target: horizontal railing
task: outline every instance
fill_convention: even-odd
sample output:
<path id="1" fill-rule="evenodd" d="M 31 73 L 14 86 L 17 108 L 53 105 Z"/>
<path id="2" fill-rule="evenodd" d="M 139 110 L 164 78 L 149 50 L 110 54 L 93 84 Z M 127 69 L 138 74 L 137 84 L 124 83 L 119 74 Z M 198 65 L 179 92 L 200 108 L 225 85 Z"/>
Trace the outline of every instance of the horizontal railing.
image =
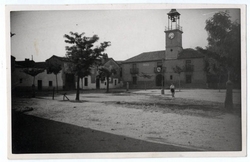
<path id="1" fill-rule="evenodd" d="M 183 31 L 181 26 L 179 25 L 175 26 L 177 25 L 173 25 L 171 28 L 171 26 L 169 27 L 165 26 L 165 31 L 176 30 L 178 30 Z"/>

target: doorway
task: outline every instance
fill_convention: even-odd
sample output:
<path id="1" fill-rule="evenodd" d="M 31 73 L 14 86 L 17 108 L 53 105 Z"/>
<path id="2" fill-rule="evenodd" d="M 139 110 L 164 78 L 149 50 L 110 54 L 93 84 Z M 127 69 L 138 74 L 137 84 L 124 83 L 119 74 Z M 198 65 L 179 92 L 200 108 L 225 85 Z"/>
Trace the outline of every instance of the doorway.
<path id="1" fill-rule="evenodd" d="M 164 76 L 162 74 L 158 74 L 156 77 L 156 86 L 162 86 L 162 83 L 164 86 Z"/>
<path id="2" fill-rule="evenodd" d="M 96 89 L 100 89 L 100 79 L 98 78 L 96 78 Z"/>
<path id="3" fill-rule="evenodd" d="M 38 90 L 42 90 L 42 80 L 38 80 Z"/>

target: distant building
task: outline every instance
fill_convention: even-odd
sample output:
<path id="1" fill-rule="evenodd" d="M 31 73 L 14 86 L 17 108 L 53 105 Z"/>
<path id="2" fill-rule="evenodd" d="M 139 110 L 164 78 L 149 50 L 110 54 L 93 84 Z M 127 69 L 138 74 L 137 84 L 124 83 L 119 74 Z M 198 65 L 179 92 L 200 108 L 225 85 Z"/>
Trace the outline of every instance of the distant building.
<path id="1" fill-rule="evenodd" d="M 98 68 L 99 68 L 98 66 L 94 66 L 91 71 L 91 75 L 85 77 L 80 79 L 80 88 L 83 89 L 106 89 L 107 85 L 107 78 L 106 78 L 103 80 L 102 81 L 99 77 Z M 111 68 L 115 69 L 116 73 L 117 74 L 113 74 L 109 79 L 109 88 L 121 88 L 123 85 L 121 73 L 121 68 L 119 64 L 112 58 L 108 58 L 103 60 L 100 66 L 103 66 L 107 68 Z"/>
<path id="2" fill-rule="evenodd" d="M 54 74 L 47 74 L 46 67 L 46 63 L 44 62 L 36 62 L 32 60 L 26 59 L 24 60 L 26 61 L 16 61 L 12 63 L 12 89 L 29 90 L 33 84 L 33 82 L 37 90 L 48 90 L 53 88 L 54 85 L 55 87 L 55 78 Z M 40 69 L 44 71 L 40 73 L 35 76 L 35 80 L 34 77 L 24 72 L 25 70 L 26 69 Z M 62 80 L 59 79 L 59 84 L 61 84 Z"/>
<path id="3" fill-rule="evenodd" d="M 12 80 L 12 89 L 17 89 L 24 90 L 31 89 L 33 82 L 37 90 L 52 90 L 56 85 L 56 81 L 58 84 L 58 90 L 74 90 L 76 87 L 76 80 L 75 75 L 71 72 L 70 68 L 72 63 L 65 57 L 59 57 L 54 55 L 48 59 L 44 62 L 36 62 L 32 60 L 26 59 L 23 61 L 15 61 L 15 57 L 11 56 Z M 106 80 L 101 81 L 98 77 L 98 67 L 94 66 L 91 71 L 91 75 L 85 77 L 80 79 L 80 89 L 105 89 L 107 82 Z M 120 65 L 111 58 L 108 58 L 100 65 L 108 67 L 113 67 L 118 72 L 110 77 L 110 88 L 118 88 L 122 87 L 121 69 Z M 56 65 L 60 65 L 61 69 L 56 78 L 56 75 L 48 71 L 48 64 Z M 35 78 L 25 73 L 25 69 L 43 69 L 43 71 L 35 76 Z"/>
<path id="4" fill-rule="evenodd" d="M 178 85 L 179 79 L 182 87 L 193 87 L 191 88 L 200 87 L 198 88 L 206 87 L 206 74 L 204 71 L 205 62 L 204 61 L 204 56 L 196 50 L 190 48 L 186 49 L 183 49 L 182 44 L 182 28 L 180 25 L 180 14 L 173 8 L 168 14 L 168 26 L 165 30 L 165 41 L 166 45 L 164 50 L 149 52 L 145 52 L 124 61 L 122 65 L 122 70 L 124 85 L 127 81 L 131 88 L 145 88 L 143 87 L 152 88 L 169 87 L 171 83 Z M 181 69 L 180 76 L 176 71 L 177 68 Z"/>

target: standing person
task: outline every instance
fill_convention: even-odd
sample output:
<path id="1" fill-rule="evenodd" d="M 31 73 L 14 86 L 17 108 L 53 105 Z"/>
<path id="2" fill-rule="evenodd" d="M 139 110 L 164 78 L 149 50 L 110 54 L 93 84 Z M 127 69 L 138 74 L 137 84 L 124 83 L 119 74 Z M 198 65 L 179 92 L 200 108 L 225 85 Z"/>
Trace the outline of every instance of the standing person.
<path id="1" fill-rule="evenodd" d="M 172 94 L 172 97 L 174 97 L 175 91 L 175 87 L 173 83 L 170 85 L 170 90 Z"/>

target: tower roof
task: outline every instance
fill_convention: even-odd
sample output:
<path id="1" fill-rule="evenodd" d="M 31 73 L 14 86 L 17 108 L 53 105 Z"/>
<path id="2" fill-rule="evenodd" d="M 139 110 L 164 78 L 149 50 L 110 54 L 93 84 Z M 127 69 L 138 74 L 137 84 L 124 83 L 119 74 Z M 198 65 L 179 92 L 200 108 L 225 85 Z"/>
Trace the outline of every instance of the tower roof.
<path id="1" fill-rule="evenodd" d="M 180 15 L 179 11 L 178 13 L 176 9 L 171 9 L 171 11 L 167 14 L 172 17 L 173 16 L 179 16 Z"/>

